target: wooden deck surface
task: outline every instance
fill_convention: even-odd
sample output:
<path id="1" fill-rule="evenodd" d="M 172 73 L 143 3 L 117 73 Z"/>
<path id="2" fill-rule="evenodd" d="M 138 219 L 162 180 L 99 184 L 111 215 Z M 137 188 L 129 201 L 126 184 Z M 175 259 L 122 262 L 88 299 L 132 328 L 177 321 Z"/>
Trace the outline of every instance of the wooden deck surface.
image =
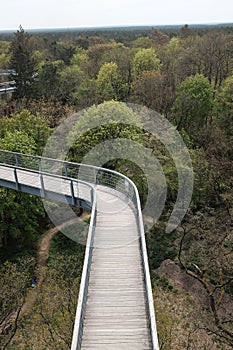
<path id="1" fill-rule="evenodd" d="M 113 191 L 107 191 L 102 186 L 97 186 L 97 218 L 88 292 L 81 349 L 86 350 L 143 350 L 152 349 L 150 338 L 144 281 L 138 232 L 135 215 L 132 207 Z M 38 174 L 32 174 L 26 171 L 18 171 L 18 179 L 20 183 L 40 188 L 40 178 Z M 69 190 L 69 184 L 64 181 L 57 185 L 55 179 L 43 177 L 45 188 L 53 188 L 64 193 Z M 13 169 L 0 166 L 0 179 L 5 179 L 14 182 L 15 178 Z M 91 195 L 82 187 L 74 189 L 83 197 Z"/>
<path id="2" fill-rule="evenodd" d="M 104 192 L 103 193 L 99 187 L 97 199 L 97 222 L 94 240 L 94 245 L 87 301 L 82 344 L 81 349 L 84 350 L 96 349 L 109 350 L 142 350 L 151 349 L 145 291 L 139 242 L 138 231 L 136 224 L 135 214 L 129 205 L 126 206 L 124 201 L 120 198 L 108 193 Z"/>

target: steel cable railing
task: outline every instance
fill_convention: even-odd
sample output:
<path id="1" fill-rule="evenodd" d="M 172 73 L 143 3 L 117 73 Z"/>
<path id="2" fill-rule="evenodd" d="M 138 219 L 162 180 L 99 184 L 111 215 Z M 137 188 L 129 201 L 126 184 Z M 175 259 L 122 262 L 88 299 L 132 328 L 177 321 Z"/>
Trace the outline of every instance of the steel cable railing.
<path id="1" fill-rule="evenodd" d="M 104 186 L 109 189 L 113 189 L 115 194 L 117 193 L 122 196 L 135 208 L 137 224 L 139 230 L 142 261 L 143 267 L 147 302 L 152 346 L 153 350 L 159 350 L 154 309 L 154 304 L 150 276 L 147 253 L 144 229 L 140 201 L 138 191 L 134 183 L 125 176 L 117 172 L 99 167 L 83 164 L 69 162 L 48 158 L 21 154 L 19 153 L 0 150 L 0 164 L 17 168 L 28 170 L 39 173 L 58 177 L 62 177 L 71 181 L 77 181 L 91 185 L 100 186 Z M 93 189 L 92 202 L 92 212 L 87 241 L 86 251 L 81 282 L 72 343 L 72 350 L 77 350 L 81 349 L 81 343 L 83 327 L 83 320 L 85 309 L 91 261 L 92 253 L 92 244 L 94 235 L 96 219 L 96 191 Z"/>

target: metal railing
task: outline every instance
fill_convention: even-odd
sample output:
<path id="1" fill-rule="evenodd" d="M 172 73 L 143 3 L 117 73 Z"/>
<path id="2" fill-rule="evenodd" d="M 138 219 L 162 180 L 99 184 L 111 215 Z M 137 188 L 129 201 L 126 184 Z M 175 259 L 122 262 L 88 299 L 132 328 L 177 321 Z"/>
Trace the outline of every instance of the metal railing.
<path id="1" fill-rule="evenodd" d="M 115 189 L 114 193 L 124 196 L 128 203 L 134 207 L 139 231 L 141 252 L 144 275 L 149 321 L 152 349 L 157 350 L 159 349 L 156 325 L 154 309 L 154 304 L 150 276 L 145 236 L 140 200 L 138 191 L 134 183 L 127 177 L 115 171 L 99 167 L 83 164 L 69 162 L 47 158 L 28 155 L 12 152 L 0 150 L 0 163 L 10 166 L 23 168 L 28 170 L 65 178 L 75 181 L 79 181 L 90 184 L 106 186 L 109 189 Z M 86 251 L 80 288 L 72 342 L 72 350 L 80 350 L 83 330 L 83 319 L 85 311 L 87 293 L 91 262 L 92 258 L 92 244 L 94 235 L 96 220 L 96 192 L 94 189 L 92 199 L 92 213 L 87 240 Z"/>
<path id="2" fill-rule="evenodd" d="M 0 151 L 0 165 L 7 169 L 14 170 L 10 173 L 13 175 L 9 178 L 0 177 L 0 184 L 6 187 L 39 196 L 46 199 L 56 200 L 73 205 L 82 206 L 90 211 L 93 206 L 93 199 L 95 195 L 95 190 L 94 186 L 87 182 L 81 180 L 63 176 L 63 175 L 49 173 L 41 170 L 40 163 L 40 159 L 26 155 L 19 154 L 11 152 Z M 37 181 L 30 182 L 25 180 L 37 174 Z M 83 192 L 80 196 L 79 185 L 86 189 L 84 199 Z M 39 164 L 34 162 L 39 160 Z M 10 163 L 6 163 L 8 159 Z"/>
<path id="3" fill-rule="evenodd" d="M 81 349 L 81 345 L 83 332 L 83 324 L 86 306 L 87 297 L 89 280 L 90 274 L 90 270 L 92 259 L 93 242 L 96 223 L 96 194 L 94 197 L 91 217 L 87 239 L 85 255 L 79 292 L 78 302 L 73 332 L 71 350 Z"/>
<path id="4" fill-rule="evenodd" d="M 7 86 L 3 87 L 5 86 L 1 87 L 0 88 L 0 95 L 4 95 L 8 93 L 12 93 L 16 91 L 16 87 Z"/>

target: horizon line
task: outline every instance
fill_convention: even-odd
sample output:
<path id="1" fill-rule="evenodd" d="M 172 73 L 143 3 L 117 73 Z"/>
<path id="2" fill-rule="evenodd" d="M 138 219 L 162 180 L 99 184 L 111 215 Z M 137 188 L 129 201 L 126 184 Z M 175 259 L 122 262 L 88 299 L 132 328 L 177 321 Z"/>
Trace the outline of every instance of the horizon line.
<path id="1" fill-rule="evenodd" d="M 60 30 L 68 31 L 73 30 L 89 30 L 104 29 L 125 28 L 138 28 L 167 27 L 169 26 L 174 27 L 178 27 L 186 25 L 191 26 L 189 27 L 196 26 L 219 26 L 223 25 L 225 26 L 229 25 L 232 26 L 233 22 L 212 22 L 200 23 L 196 22 L 198 23 L 193 23 L 161 24 L 135 24 L 117 25 L 91 26 L 69 27 L 53 27 L 25 28 L 22 26 L 24 30 L 29 31 L 44 31 L 49 30 L 47 31 Z M 0 32 L 12 32 L 17 31 L 20 26 L 20 25 L 15 29 L 12 28 L 8 29 L 0 29 Z"/>

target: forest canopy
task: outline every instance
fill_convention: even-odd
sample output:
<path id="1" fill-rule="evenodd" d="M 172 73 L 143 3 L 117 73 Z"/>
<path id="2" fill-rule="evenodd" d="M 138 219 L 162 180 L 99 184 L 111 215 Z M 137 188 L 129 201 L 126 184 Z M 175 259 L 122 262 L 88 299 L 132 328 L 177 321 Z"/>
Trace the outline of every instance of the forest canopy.
<path id="1" fill-rule="evenodd" d="M 137 142 L 158 158 L 165 176 L 167 185 L 166 205 L 157 226 L 153 227 L 146 235 L 151 273 L 157 306 L 159 337 L 165 349 L 231 349 L 233 342 L 232 312 L 233 292 L 232 260 L 233 190 L 232 174 L 233 144 L 233 25 L 222 26 L 168 26 L 156 28 L 148 27 L 58 31 L 27 32 L 21 27 L 14 33 L 0 33 L 0 86 L 16 86 L 14 94 L 0 95 L 0 149 L 37 155 L 41 155 L 48 138 L 55 129 L 74 112 L 81 113 L 82 117 L 69 135 L 73 137 L 82 129 L 87 116 L 93 120 L 101 115 L 104 121 L 109 118 L 109 124 L 85 132 L 71 144 L 67 160 L 80 162 L 90 150 L 108 139 L 123 138 Z M 36 261 L 35 255 L 39 239 L 49 225 L 40 199 L 18 192 L 0 188 L 0 260 L 3 266 L 0 271 L 4 281 L 16 281 L 14 287 L 9 286 L 9 296 L 15 295 L 15 285 L 20 289 L 21 299 L 8 299 L 0 314 L 0 322 L 20 306 L 27 289 Z M 136 126 L 111 123 L 111 111 L 117 111 L 130 123 L 136 117 L 124 102 L 146 107 L 164 116 L 179 132 L 189 151 L 194 170 L 194 189 L 188 213 L 179 227 L 170 236 L 165 233 L 165 226 L 176 199 L 178 188 L 177 172 L 173 161 L 164 145 L 150 133 L 140 128 L 140 123 Z M 35 319 L 25 319 L 17 336 L 7 333 L 0 338 L 0 346 L 12 341 L 12 349 L 20 349 L 20 344 L 38 318 L 49 339 L 47 345 L 41 333 L 37 335 L 37 347 L 52 349 L 53 343 L 64 348 L 69 348 L 69 342 L 63 333 L 59 337 L 58 330 L 68 312 L 70 328 L 72 316 L 69 310 L 60 315 L 58 305 L 54 309 L 55 319 L 46 309 L 44 314 L 40 302 L 48 302 L 50 291 L 55 289 L 60 301 L 64 298 L 64 307 L 74 309 L 74 295 L 68 296 L 69 286 L 73 286 L 72 277 L 67 274 L 65 290 L 60 289 L 58 272 L 65 277 L 65 257 L 54 248 L 53 254 L 59 256 L 49 261 L 50 268 L 46 280 L 46 287 L 35 306 Z M 187 298 L 172 285 L 173 281 L 158 275 L 158 268 L 168 260 L 193 280 L 197 281 L 199 288 L 206 295 L 200 306 L 189 294 Z M 147 197 L 147 184 L 143 173 L 139 166 L 125 159 L 118 159 L 104 164 L 108 168 L 117 170 L 130 177 L 138 185 L 142 205 Z M 81 258 L 75 258 L 71 246 L 60 237 L 55 242 L 55 246 L 68 245 L 67 260 L 81 266 Z M 180 311 L 174 317 L 174 309 L 180 298 L 190 319 L 183 323 L 187 316 Z M 75 288 L 78 288 L 79 276 L 75 275 Z M 197 319 L 191 318 L 194 308 Z M 178 332 L 177 340 L 171 335 Z M 29 267 L 21 274 L 27 263 Z M 4 296 L 8 293 L 5 285 Z"/>

